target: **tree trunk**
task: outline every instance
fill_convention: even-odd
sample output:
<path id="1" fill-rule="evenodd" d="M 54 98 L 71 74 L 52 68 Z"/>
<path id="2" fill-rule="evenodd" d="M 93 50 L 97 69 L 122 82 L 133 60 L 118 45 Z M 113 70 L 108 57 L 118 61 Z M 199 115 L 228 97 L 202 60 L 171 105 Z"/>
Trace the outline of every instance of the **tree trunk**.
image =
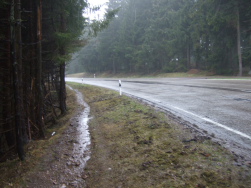
<path id="1" fill-rule="evenodd" d="M 240 19 L 239 8 L 238 5 L 236 11 L 237 9 L 237 49 L 238 53 L 239 69 L 239 76 L 242 76 L 242 59 L 241 44 L 241 39 L 240 24 Z"/>
<path id="2" fill-rule="evenodd" d="M 61 114 L 65 114 L 66 112 L 66 90 L 65 83 L 66 85 L 65 78 L 65 62 L 60 62 L 60 80 L 60 86 L 59 99 Z M 64 13 L 61 13 L 60 17 L 61 19 L 61 31 L 63 34 L 66 30 L 66 21 L 64 15 Z M 61 56 L 65 56 L 65 47 L 63 46 L 61 46 L 60 53 Z"/>
<path id="3" fill-rule="evenodd" d="M 115 57 L 113 55 L 112 59 L 113 57 L 113 74 L 116 74 L 116 70 L 115 61 Z"/>
<path id="4" fill-rule="evenodd" d="M 60 67 L 60 89 L 59 96 L 60 106 L 61 114 L 65 114 L 66 112 L 66 92 L 65 83 L 66 85 L 65 80 L 65 64 L 61 64 Z"/>
<path id="5" fill-rule="evenodd" d="M 20 0 L 12 0 L 11 15 L 12 19 L 12 23 L 14 23 L 12 26 L 12 31 L 11 35 L 12 39 L 12 59 L 13 69 L 14 87 L 13 85 L 14 90 L 14 94 L 15 116 L 15 125 L 17 148 L 17 152 L 20 159 L 23 160 L 25 159 L 25 155 L 23 147 L 23 126 L 24 128 L 23 122 L 21 118 L 22 108 L 23 107 L 22 100 L 21 82 L 22 74 L 22 51 L 21 24 L 21 4 Z"/>
<path id="6" fill-rule="evenodd" d="M 187 63 L 186 67 L 187 65 L 187 70 L 189 70 L 191 66 L 191 61 L 190 63 L 191 58 L 191 54 L 190 43 L 190 38 L 187 43 Z"/>
<path id="7" fill-rule="evenodd" d="M 11 34 L 10 31 L 10 26 L 9 24 L 5 26 L 7 27 L 2 28 L 2 30 L 6 40 L 3 46 L 5 50 L 1 56 L 1 61 L 0 65 L 1 73 L 1 82 L 2 80 L 0 87 L 1 87 L 0 91 L 2 91 L 0 104 L 2 105 L 1 112 L 1 117 L 3 126 L 3 130 L 6 140 L 9 149 L 16 145 L 15 144 L 15 136 L 14 125 L 12 120 L 13 108 L 13 103 L 12 96 L 13 92 L 11 83 L 13 83 L 12 76 L 11 52 L 11 43 L 7 41 L 10 41 Z M 6 19 L 6 20 L 10 18 L 10 13 L 9 8 L 11 7 L 9 7 L 5 9 L 7 10 L 1 12 L 1 17 Z"/>
<path id="8" fill-rule="evenodd" d="M 29 105 L 28 108 L 29 112 L 28 113 L 28 125 L 29 139 L 33 139 L 32 138 L 33 135 L 31 133 L 33 128 L 36 123 L 36 111 L 33 109 L 36 109 L 36 103 L 35 105 L 36 99 L 35 95 L 36 87 L 36 78 L 35 80 L 36 74 L 36 66 L 35 68 L 36 63 L 36 59 L 34 58 L 36 54 L 36 50 L 33 45 L 30 49 L 29 47 L 29 57 L 28 55 L 29 61 L 29 87 L 29 96 L 28 100 L 30 101 L 27 101 Z M 30 0 L 29 5 L 29 9 L 34 11 L 31 12 L 31 13 L 29 25 L 30 29 L 29 31 L 30 35 L 29 39 L 29 43 L 33 44 L 36 43 L 36 12 L 34 7 L 35 7 L 34 3 L 35 4 L 34 0 Z"/>
<path id="9" fill-rule="evenodd" d="M 42 39 L 42 0 L 36 0 L 37 18 L 37 50 L 36 54 L 37 58 L 36 66 L 37 64 L 36 71 L 36 80 L 37 104 L 37 115 L 36 113 L 37 119 L 37 124 L 39 128 L 39 136 L 43 138 L 45 137 L 44 131 L 43 114 L 42 115 L 43 108 L 43 104 L 42 77 L 42 43 L 41 45 Z"/>

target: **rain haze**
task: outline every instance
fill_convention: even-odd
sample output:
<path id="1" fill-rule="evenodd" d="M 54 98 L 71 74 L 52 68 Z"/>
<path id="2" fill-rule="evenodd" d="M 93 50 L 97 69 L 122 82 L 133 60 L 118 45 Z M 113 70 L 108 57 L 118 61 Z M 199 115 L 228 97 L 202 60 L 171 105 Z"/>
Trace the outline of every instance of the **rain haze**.
<path id="1" fill-rule="evenodd" d="M 101 6 L 102 6 L 99 11 L 97 11 L 93 13 L 88 13 L 87 16 L 90 17 L 90 20 L 97 19 L 102 19 L 104 15 L 106 6 L 105 4 L 109 1 L 107 0 L 88 0 L 88 2 L 90 5 L 90 7 Z"/>
<path id="2" fill-rule="evenodd" d="M 0 187 L 50 187 L 54 188 L 79 187 L 116 187 L 120 188 L 131 187 L 184 187 L 251 188 L 251 25 L 251 0 L 84 0 L 0 0 L 0 183 Z"/>
<path id="3" fill-rule="evenodd" d="M 251 122 L 250 115 L 250 82 L 250 78 L 246 80 L 234 80 L 225 78 L 223 81 L 219 79 L 215 80 L 215 75 L 226 76 L 234 76 L 251 75 L 250 64 L 251 60 L 250 41 L 243 33 L 250 37 L 251 33 L 243 29 L 251 26 L 244 21 L 250 19 L 243 14 L 238 15 L 240 20 L 235 26 L 231 26 L 231 12 L 224 9 L 227 5 L 235 12 L 236 7 L 227 2 L 196 1 L 160 0 L 156 1 L 148 0 L 128 0 L 124 1 L 110 0 L 108 5 L 113 9 L 120 8 L 105 30 L 99 33 L 95 39 L 83 48 L 78 60 L 71 64 L 73 73 L 88 72 L 91 76 L 96 75 L 96 80 L 84 80 L 85 83 L 111 88 L 114 83 L 113 89 L 118 89 L 118 80 L 122 80 L 122 90 L 124 94 L 129 94 L 144 100 L 150 101 L 161 108 L 165 109 L 190 123 L 194 124 L 202 130 L 219 139 L 238 154 L 242 147 L 243 155 L 251 157 L 251 131 L 250 126 Z M 136 80 L 119 78 L 112 83 L 98 76 L 105 72 L 111 73 L 107 76 L 119 76 L 124 73 L 126 78 L 132 72 L 137 77 L 142 75 L 146 77 L 151 76 L 155 77 L 155 73 L 160 74 L 156 76 L 164 79 L 155 78 L 151 80 L 144 78 Z M 243 3 L 242 11 L 251 13 L 247 8 L 251 3 Z M 89 1 L 94 5 L 105 3 L 107 1 Z M 166 76 L 179 77 L 181 72 L 183 78 L 167 79 Z M 221 24 L 217 20 L 229 18 L 229 20 Z M 218 7 L 220 11 L 215 14 L 214 9 Z M 211 15 L 217 15 L 217 19 L 213 19 Z M 214 32 L 217 28 L 222 32 Z M 198 78 L 190 79 L 191 75 Z M 233 142 L 239 147 L 232 146 Z"/>

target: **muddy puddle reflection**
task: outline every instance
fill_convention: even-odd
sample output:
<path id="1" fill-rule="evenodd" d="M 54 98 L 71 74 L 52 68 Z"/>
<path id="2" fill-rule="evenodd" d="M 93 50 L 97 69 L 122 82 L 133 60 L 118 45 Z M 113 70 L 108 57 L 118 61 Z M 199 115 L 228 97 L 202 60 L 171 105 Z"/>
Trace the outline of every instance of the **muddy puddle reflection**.
<path id="1" fill-rule="evenodd" d="M 83 174 L 83 170 L 87 162 L 90 158 L 90 153 L 91 155 L 90 148 L 91 141 L 90 136 L 88 122 L 91 118 L 90 117 L 90 106 L 83 100 L 83 96 L 81 92 L 80 92 L 76 89 L 71 88 L 73 87 L 68 86 L 69 88 L 70 89 L 76 92 L 77 100 L 78 101 L 78 105 L 83 106 L 84 106 L 84 110 L 78 114 L 78 118 L 75 121 L 77 131 L 75 140 L 74 138 L 73 140 L 74 148 L 73 156 L 70 158 L 72 158 L 69 162 L 68 166 L 74 166 L 72 170 L 74 169 L 75 172 L 82 172 Z"/>

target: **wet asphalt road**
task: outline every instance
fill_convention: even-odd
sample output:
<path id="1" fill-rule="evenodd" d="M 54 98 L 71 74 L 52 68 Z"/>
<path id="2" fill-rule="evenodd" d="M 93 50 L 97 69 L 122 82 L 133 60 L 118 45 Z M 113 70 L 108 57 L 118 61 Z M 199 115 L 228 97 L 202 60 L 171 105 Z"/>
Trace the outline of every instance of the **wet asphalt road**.
<path id="1" fill-rule="evenodd" d="M 221 79 L 189 78 L 163 78 L 145 79 L 141 78 L 139 79 L 121 79 L 122 83 L 122 92 L 148 101 L 161 108 L 172 113 L 175 116 L 194 125 L 194 128 L 208 133 L 234 152 L 242 156 L 251 161 L 251 87 L 251 79 Z M 81 78 L 66 78 L 67 81 L 71 81 L 100 86 L 116 90 L 119 90 L 119 84 L 118 79 L 83 78 L 83 82 Z"/>

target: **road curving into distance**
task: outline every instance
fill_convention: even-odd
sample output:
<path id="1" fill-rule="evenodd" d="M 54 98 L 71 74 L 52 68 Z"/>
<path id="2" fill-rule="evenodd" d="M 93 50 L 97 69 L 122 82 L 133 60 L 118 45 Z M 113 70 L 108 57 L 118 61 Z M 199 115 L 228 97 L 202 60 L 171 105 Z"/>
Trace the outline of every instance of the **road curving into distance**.
<path id="1" fill-rule="evenodd" d="M 205 132 L 219 141 L 232 151 L 248 160 L 251 160 L 251 84 L 251 79 L 217 79 L 195 78 L 148 78 L 126 79 L 112 79 L 106 78 L 102 79 L 98 78 L 66 78 L 66 81 L 75 82 L 99 86 L 119 91 L 119 80 L 122 80 L 122 93 L 139 98 L 156 106 L 170 113 L 177 118 L 188 123 L 196 129 L 205 133 Z"/>

